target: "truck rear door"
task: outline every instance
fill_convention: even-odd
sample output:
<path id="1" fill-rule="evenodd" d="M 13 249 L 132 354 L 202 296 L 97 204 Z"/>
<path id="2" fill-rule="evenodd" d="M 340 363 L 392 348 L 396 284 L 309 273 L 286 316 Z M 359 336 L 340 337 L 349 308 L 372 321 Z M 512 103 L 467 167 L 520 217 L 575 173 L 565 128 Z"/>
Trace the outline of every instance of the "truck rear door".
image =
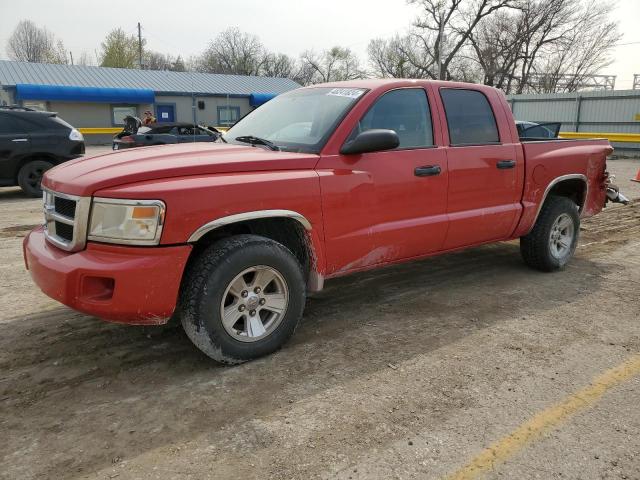
<path id="1" fill-rule="evenodd" d="M 508 123 L 510 119 L 504 109 L 497 91 L 438 86 L 440 114 L 445 139 L 449 173 L 447 211 L 449 219 L 449 227 L 443 249 L 448 249 L 508 238 L 513 231 L 521 213 L 521 200 L 524 171 L 524 160 L 520 144 L 513 140 L 514 134 Z"/>

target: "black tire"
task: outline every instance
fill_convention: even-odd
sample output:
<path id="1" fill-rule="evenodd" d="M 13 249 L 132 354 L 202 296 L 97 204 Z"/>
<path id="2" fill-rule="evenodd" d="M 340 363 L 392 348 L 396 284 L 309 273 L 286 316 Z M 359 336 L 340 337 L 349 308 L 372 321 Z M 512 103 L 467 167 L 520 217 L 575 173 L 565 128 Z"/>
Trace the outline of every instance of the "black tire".
<path id="1" fill-rule="evenodd" d="M 302 268 L 294 255 L 283 245 L 270 239 L 254 235 L 237 235 L 219 241 L 209 246 L 190 261 L 183 282 L 180 301 L 179 316 L 186 334 L 201 351 L 211 358 L 221 363 L 229 365 L 237 364 L 269 354 L 279 349 L 293 334 L 302 316 L 306 298 L 306 287 Z M 251 341 L 240 341 L 223 326 L 221 307 L 228 286 L 243 271 L 257 266 L 265 266 L 278 272 L 286 283 L 288 298 L 284 312 L 276 327 L 264 337 Z"/>
<path id="2" fill-rule="evenodd" d="M 18 184 L 25 194 L 31 197 L 41 197 L 42 195 L 41 182 L 43 174 L 48 170 L 54 166 L 54 164 L 48 161 L 42 160 L 31 160 L 24 164 L 20 169 L 18 173 L 17 180 Z"/>
<path id="3" fill-rule="evenodd" d="M 520 238 L 520 250 L 525 263 L 532 268 L 547 272 L 558 270 L 563 268 L 573 256 L 578 242 L 580 227 L 580 221 L 577 204 L 565 197 L 551 196 L 545 201 L 535 224 L 529 234 Z M 570 219 L 573 227 L 573 234 L 568 248 L 563 254 L 559 255 L 552 245 L 552 238 L 554 227 L 561 217 Z"/>

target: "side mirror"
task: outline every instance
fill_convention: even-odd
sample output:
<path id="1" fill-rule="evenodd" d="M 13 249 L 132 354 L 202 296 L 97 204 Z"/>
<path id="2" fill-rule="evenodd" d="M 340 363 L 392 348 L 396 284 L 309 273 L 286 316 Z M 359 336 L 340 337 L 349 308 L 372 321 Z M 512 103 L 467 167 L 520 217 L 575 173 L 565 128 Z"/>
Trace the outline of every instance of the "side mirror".
<path id="1" fill-rule="evenodd" d="M 371 129 L 360 133 L 352 140 L 344 144 L 339 152 L 346 155 L 366 153 L 379 151 L 390 150 L 398 147 L 400 143 L 398 135 L 395 131 L 386 129 Z"/>

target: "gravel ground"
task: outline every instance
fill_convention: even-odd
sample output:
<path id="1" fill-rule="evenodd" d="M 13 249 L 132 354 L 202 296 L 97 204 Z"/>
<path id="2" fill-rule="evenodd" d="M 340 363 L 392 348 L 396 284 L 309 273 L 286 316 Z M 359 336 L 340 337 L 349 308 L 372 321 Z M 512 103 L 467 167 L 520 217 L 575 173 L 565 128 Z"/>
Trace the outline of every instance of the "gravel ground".
<path id="1" fill-rule="evenodd" d="M 542 411 L 565 400 L 603 372 L 640 353 L 640 206 L 616 206 L 585 222 L 576 258 L 565 271 L 549 275 L 528 270 L 520 261 L 517 242 L 500 243 L 328 282 L 326 290 L 308 301 L 305 317 L 293 340 L 276 355 L 228 369 L 211 363 L 192 346 L 181 331 L 113 325 L 73 312 L 40 294 L 25 271 L 21 255 L 21 238 L 41 217 L 39 200 L 25 200 L 16 189 L 0 189 L 0 305 L 0 479 L 294 479 L 337 478 L 342 479 L 441 478 L 456 471 L 480 452 Z M 484 478 L 561 479 L 640 478 L 640 377 L 634 375 L 579 411 L 488 470 Z M 640 167 L 640 161 L 618 160 L 609 163 L 625 193 L 640 198 L 640 185 L 628 181 Z"/>

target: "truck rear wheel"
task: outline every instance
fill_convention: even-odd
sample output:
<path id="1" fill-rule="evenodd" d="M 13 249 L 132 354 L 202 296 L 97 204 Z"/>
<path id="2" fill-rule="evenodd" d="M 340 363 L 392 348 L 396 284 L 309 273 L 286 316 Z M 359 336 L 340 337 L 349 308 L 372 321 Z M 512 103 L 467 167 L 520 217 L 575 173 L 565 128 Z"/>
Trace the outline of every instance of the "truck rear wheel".
<path id="1" fill-rule="evenodd" d="M 186 334 L 198 348 L 212 359 L 225 364 L 238 364 L 276 351 L 291 337 L 302 316 L 306 295 L 306 288 L 301 266 L 295 256 L 283 245 L 267 238 L 254 235 L 238 235 L 224 239 L 209 246 L 192 261 L 186 272 L 182 290 L 179 315 Z"/>
<path id="2" fill-rule="evenodd" d="M 42 196 L 41 183 L 42 177 L 45 172 L 54 166 L 53 163 L 43 160 L 31 160 L 23 165 L 18 172 L 17 181 L 24 193 L 31 197 L 38 197 Z"/>
<path id="3" fill-rule="evenodd" d="M 520 238 L 520 250 L 526 264 L 531 267 L 546 272 L 557 270 L 563 268 L 573 256 L 578 242 L 580 223 L 577 205 L 567 197 L 552 196 L 547 199 L 543 205 L 535 225 L 530 233 Z"/>

